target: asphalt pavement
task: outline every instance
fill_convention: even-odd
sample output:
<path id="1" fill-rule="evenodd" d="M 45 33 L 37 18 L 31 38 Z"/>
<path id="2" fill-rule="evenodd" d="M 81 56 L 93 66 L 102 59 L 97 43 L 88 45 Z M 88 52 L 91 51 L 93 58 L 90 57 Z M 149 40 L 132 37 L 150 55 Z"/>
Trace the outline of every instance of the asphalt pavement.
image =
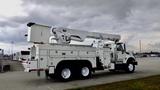
<path id="1" fill-rule="evenodd" d="M 96 72 L 91 79 L 83 80 L 76 80 L 68 82 L 60 82 L 52 80 L 47 80 L 45 79 L 45 75 L 41 75 L 41 77 L 38 77 L 35 72 L 31 72 L 29 73 L 21 71 L 14 71 L 10 72 L 0 73 L 0 90 L 62 90 L 72 88 L 88 86 L 102 84 L 114 82 L 125 80 L 127 80 L 139 78 L 155 75 L 160 75 L 160 58 L 156 58 L 141 58 L 137 59 L 139 65 L 137 66 L 136 67 L 135 73 L 127 74 L 129 73 L 120 72 L 116 73 L 112 73 L 108 71 Z"/>

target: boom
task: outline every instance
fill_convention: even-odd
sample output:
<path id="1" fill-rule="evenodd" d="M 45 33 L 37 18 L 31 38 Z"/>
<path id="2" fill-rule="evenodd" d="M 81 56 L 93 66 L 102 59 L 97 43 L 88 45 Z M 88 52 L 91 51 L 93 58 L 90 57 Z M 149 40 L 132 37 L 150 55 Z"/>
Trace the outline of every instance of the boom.
<path id="1" fill-rule="evenodd" d="M 104 40 L 109 40 L 117 42 L 120 40 L 120 35 L 111 34 L 107 34 L 95 32 L 91 32 L 79 30 L 71 29 L 60 27 L 54 27 L 48 26 L 32 23 L 28 23 L 27 26 L 29 27 L 28 40 L 29 42 L 40 43 L 49 43 L 49 40 L 55 40 L 58 42 L 56 43 L 65 44 L 69 44 L 71 40 L 82 42 L 87 38 L 99 39 Z"/>

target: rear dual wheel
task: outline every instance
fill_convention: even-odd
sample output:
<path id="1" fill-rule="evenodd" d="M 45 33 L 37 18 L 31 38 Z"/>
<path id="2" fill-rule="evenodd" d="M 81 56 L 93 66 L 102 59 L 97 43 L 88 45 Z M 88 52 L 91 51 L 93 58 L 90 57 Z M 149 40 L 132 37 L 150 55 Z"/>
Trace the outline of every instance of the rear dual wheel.
<path id="1" fill-rule="evenodd" d="M 71 73 L 72 75 L 71 70 L 70 68 L 65 68 L 64 69 L 63 68 L 61 72 L 61 76 L 63 79 L 67 79 L 71 78 Z"/>
<path id="2" fill-rule="evenodd" d="M 68 81 L 72 79 L 73 77 L 73 68 L 71 66 L 67 65 L 62 65 L 58 67 L 55 74 L 56 74 L 56 79 L 63 81 Z"/>
<path id="3" fill-rule="evenodd" d="M 91 77 L 91 66 L 87 65 L 82 65 L 84 66 L 81 66 L 79 70 L 79 74 L 81 79 L 86 79 Z"/>
<path id="4" fill-rule="evenodd" d="M 91 77 L 91 66 L 89 65 L 75 65 L 77 66 L 71 65 L 59 65 L 61 66 L 57 67 L 55 74 L 56 78 L 57 79 L 61 81 L 69 81 L 75 78 L 86 79 Z"/>

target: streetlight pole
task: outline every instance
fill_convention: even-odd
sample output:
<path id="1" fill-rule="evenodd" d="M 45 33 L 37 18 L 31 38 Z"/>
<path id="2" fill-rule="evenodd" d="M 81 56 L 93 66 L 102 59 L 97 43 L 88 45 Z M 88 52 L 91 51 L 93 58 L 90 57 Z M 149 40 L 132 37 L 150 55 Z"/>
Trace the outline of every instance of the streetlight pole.
<path id="1" fill-rule="evenodd" d="M 139 50 L 141 54 L 141 48 L 142 50 L 141 44 L 141 40 L 139 40 Z"/>
<path id="2" fill-rule="evenodd" d="M 12 44 L 11 49 L 11 58 L 13 61 L 13 46 L 14 42 L 12 40 L 11 42 L 11 46 Z"/>

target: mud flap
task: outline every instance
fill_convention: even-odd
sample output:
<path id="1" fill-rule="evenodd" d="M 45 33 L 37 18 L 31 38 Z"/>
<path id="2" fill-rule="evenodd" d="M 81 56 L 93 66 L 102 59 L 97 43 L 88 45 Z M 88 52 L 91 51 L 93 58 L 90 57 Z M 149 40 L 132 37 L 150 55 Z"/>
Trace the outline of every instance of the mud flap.
<path id="1" fill-rule="evenodd" d="M 115 68 L 115 64 L 114 63 L 110 63 L 109 68 L 110 70 L 114 70 Z"/>
<path id="2" fill-rule="evenodd" d="M 49 74 L 54 74 L 55 70 L 54 72 L 55 68 L 54 66 L 50 66 L 49 69 Z"/>

